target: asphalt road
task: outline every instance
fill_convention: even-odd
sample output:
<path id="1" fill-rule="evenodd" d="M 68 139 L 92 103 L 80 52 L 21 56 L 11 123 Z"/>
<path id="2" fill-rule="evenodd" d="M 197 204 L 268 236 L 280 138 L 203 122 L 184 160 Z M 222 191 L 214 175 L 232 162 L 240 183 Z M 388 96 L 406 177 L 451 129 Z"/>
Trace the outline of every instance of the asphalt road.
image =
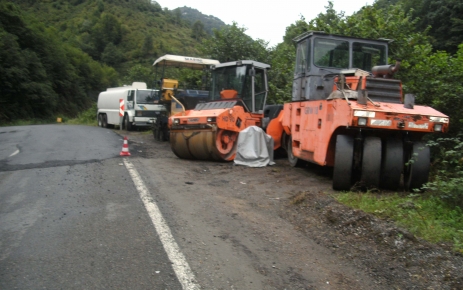
<path id="1" fill-rule="evenodd" d="M 62 125 L 42 125 L 36 126 L 0 127 L 0 289 L 182 289 L 179 279 L 166 252 L 137 188 L 123 159 L 119 156 L 122 146 L 122 138 L 110 130 L 94 127 Z"/>
<path id="2" fill-rule="evenodd" d="M 331 187 L 330 176 L 321 171 L 290 167 L 286 159 L 277 161 L 273 167 L 251 168 L 222 162 L 182 160 L 173 155 L 168 142 L 156 142 L 148 132 L 130 132 L 83 126 L 59 125 L 0 127 L 0 289 L 215 289 L 278 290 L 282 289 L 359 290 L 376 290 L 391 289 L 389 281 L 376 275 L 359 259 L 353 262 L 350 253 L 346 259 L 337 249 L 344 244 L 342 235 L 331 241 L 324 237 L 326 229 L 319 225 L 314 217 L 297 215 L 290 200 L 304 192 L 322 193 Z M 119 157 L 124 139 L 118 133 L 128 134 L 131 157 Z M 326 201 L 321 198 L 310 201 L 322 208 Z M 299 223 L 290 223 L 284 216 L 301 218 Z M 300 230 L 307 225 L 309 229 L 307 235 Z"/>

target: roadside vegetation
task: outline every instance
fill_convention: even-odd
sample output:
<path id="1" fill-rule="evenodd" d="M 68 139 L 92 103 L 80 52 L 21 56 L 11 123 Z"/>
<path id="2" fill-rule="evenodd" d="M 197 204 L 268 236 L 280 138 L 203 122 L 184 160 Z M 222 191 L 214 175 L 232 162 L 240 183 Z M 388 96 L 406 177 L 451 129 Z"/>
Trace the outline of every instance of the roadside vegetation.
<path id="1" fill-rule="evenodd" d="M 97 111 L 97 104 L 93 103 L 91 107 L 84 111 L 79 113 L 75 117 L 63 115 L 60 114 L 54 117 L 47 118 L 43 119 L 34 118 L 28 119 L 18 119 L 11 122 L 5 122 L 0 126 L 18 126 L 35 125 L 54 124 L 58 123 L 67 124 L 80 125 L 97 126 L 97 121 L 96 117 Z"/>
<path id="2" fill-rule="evenodd" d="M 401 227 L 418 237 L 434 243 L 442 243 L 451 244 L 454 250 L 463 254 L 463 212 L 460 206 L 453 207 L 440 198 L 435 196 L 432 192 L 426 192 L 421 194 L 413 193 L 397 193 L 389 195 L 383 193 L 361 192 L 334 193 L 334 197 L 340 202 L 347 205 L 375 215 L 379 217 L 393 220 Z"/>
<path id="3" fill-rule="evenodd" d="M 35 118 L 21 119 L 17 119 L 9 122 L 5 122 L 0 125 L 3 126 L 20 126 L 33 125 L 50 124 L 55 123 L 57 119 L 52 117 L 53 118 L 41 119 Z"/>
<path id="4" fill-rule="evenodd" d="M 97 117 L 97 105 L 95 102 L 91 107 L 83 112 L 78 114 L 76 118 L 72 118 L 66 121 L 67 124 L 75 124 L 92 126 L 96 126 L 98 125 L 96 115 Z"/>

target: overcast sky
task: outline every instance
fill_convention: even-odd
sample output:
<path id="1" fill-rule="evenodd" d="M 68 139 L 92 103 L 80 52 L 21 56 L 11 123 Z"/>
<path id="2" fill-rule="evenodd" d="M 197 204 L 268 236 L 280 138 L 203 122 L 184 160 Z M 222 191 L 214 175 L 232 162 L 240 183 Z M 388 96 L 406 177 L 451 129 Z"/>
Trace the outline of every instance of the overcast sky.
<path id="1" fill-rule="evenodd" d="M 308 22 L 320 13 L 324 13 L 328 4 L 328 0 L 321 0 L 317 1 L 309 0 L 281 0 L 277 1 L 273 0 L 230 0 L 226 1 L 200 0 L 156 0 L 162 8 L 173 9 L 186 6 L 199 10 L 202 14 L 212 15 L 222 20 L 227 24 L 232 24 L 233 21 L 237 22 L 239 27 L 246 27 L 246 34 L 255 39 L 259 38 L 269 42 L 269 46 L 274 46 L 282 41 L 287 27 L 299 19 L 302 14 Z M 337 12 L 344 11 L 346 15 L 350 15 L 359 10 L 366 5 L 370 5 L 375 1 L 371 0 L 332 0 L 334 8 Z"/>

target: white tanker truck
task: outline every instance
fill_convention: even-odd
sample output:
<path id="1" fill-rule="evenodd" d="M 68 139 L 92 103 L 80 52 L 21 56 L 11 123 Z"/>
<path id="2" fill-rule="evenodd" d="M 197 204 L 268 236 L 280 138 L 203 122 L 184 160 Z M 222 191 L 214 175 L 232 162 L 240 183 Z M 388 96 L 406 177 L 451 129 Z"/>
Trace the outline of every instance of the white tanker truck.
<path id="1" fill-rule="evenodd" d="M 131 130 L 135 127 L 150 127 L 154 119 L 167 109 L 159 103 L 159 94 L 156 90 L 148 89 L 146 83 L 142 82 L 134 82 L 129 86 L 110 88 L 99 94 L 97 108 L 98 106 L 97 118 L 99 127 L 118 126 L 122 129 Z"/>

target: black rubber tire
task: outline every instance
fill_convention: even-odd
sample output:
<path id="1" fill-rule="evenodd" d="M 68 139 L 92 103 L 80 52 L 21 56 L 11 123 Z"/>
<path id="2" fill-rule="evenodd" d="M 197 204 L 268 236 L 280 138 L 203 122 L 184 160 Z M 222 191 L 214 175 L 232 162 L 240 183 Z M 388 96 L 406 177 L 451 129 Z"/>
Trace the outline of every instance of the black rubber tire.
<path id="1" fill-rule="evenodd" d="M 304 161 L 294 156 L 292 149 L 292 137 L 290 136 L 288 137 L 287 148 L 287 155 L 290 166 L 295 167 L 301 167 L 304 163 Z"/>
<path id="2" fill-rule="evenodd" d="M 352 183 L 353 154 L 354 152 L 354 140 L 352 136 L 344 135 L 337 135 L 336 139 L 335 156 L 334 166 L 333 173 L 333 182 L 332 186 L 334 190 L 350 190 Z"/>
<path id="3" fill-rule="evenodd" d="M 103 127 L 103 118 L 102 114 L 99 114 L 98 117 L 98 127 Z"/>
<path id="4" fill-rule="evenodd" d="M 399 139 L 389 138 L 383 142 L 382 155 L 381 175 L 380 182 L 380 187 L 391 190 L 397 190 L 400 185 L 400 181 L 404 165 L 403 156 L 403 142 Z"/>
<path id="5" fill-rule="evenodd" d="M 430 168 L 430 148 L 427 146 L 425 146 L 425 142 L 421 141 L 415 141 L 407 154 L 406 162 L 408 163 L 404 170 L 404 186 L 406 190 L 412 191 L 415 189 L 420 189 L 428 180 Z"/>
<path id="6" fill-rule="evenodd" d="M 158 138 L 158 130 L 156 128 L 152 128 L 152 130 L 153 136 L 156 141 L 158 141 L 157 136 Z"/>
<path id="7" fill-rule="evenodd" d="M 125 128 L 127 131 L 131 131 L 132 129 L 132 125 L 129 121 L 129 118 L 127 114 L 124 116 L 124 120 Z"/>
<path id="8" fill-rule="evenodd" d="M 169 141 L 170 139 L 170 133 L 167 127 L 165 127 L 161 129 L 160 136 L 160 140 L 163 141 Z"/>
<path id="9" fill-rule="evenodd" d="M 369 188 L 379 188 L 380 179 L 381 173 L 381 160 L 382 156 L 381 147 L 381 139 L 378 137 L 366 137 L 363 144 L 362 164 L 361 179 L 362 184 Z"/>
<path id="10" fill-rule="evenodd" d="M 108 126 L 107 119 L 107 115 L 105 114 L 101 115 L 103 116 L 102 119 L 102 126 L 105 128 L 109 127 Z"/>

